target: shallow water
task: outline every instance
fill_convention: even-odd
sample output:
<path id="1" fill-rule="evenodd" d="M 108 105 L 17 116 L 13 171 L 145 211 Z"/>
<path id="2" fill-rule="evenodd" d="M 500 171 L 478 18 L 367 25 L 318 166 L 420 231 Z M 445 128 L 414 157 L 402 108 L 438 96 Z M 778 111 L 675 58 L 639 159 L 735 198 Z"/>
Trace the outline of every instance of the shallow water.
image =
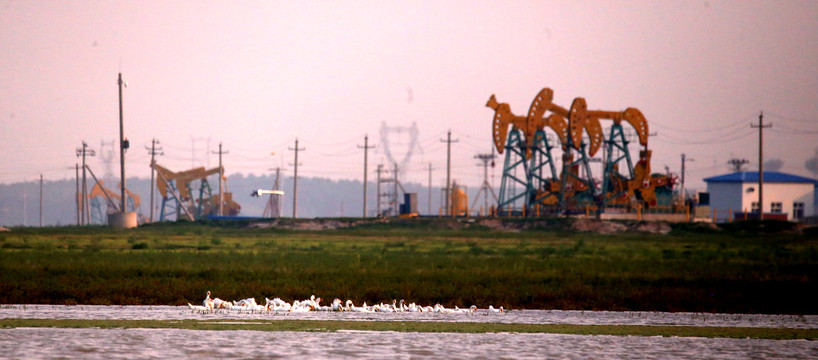
<path id="1" fill-rule="evenodd" d="M 478 334 L 381 332 L 363 331 L 313 332 L 273 332 L 242 330 L 214 331 L 167 329 L 109 329 L 16 328 L 0 330 L 0 358 L 83 358 L 90 359 L 135 358 L 312 358 L 479 358 L 496 359 L 500 358 L 621 359 L 703 359 L 708 358 L 731 359 L 818 359 L 818 342 L 801 340 L 716 339 L 702 338 L 500 333 Z M 494 314 L 481 310 L 475 315 L 414 313 L 289 313 L 243 314 L 231 312 L 208 314 L 192 313 L 187 307 L 163 306 L 91 306 L 3 305 L 0 309 L 0 318 L 92 319 L 131 320 L 224 319 L 228 321 L 270 319 L 285 321 L 289 319 L 304 319 L 374 321 L 396 320 L 559 324 L 716 326 L 739 327 L 818 328 L 818 316 L 629 312 L 555 311 L 528 310 Z"/>
<path id="2" fill-rule="evenodd" d="M 479 309 L 474 315 L 429 313 L 365 313 L 343 312 L 273 313 L 241 313 L 229 311 L 205 314 L 191 312 L 187 306 L 108 306 L 86 305 L 69 306 L 53 305 L 0 305 L 0 318 L 65 319 L 126 320 L 228 319 L 312 319 L 316 320 L 401 321 L 408 320 L 421 321 L 473 322 L 544 324 L 606 325 L 667 325 L 690 326 L 818 329 L 818 315 L 780 315 L 638 312 L 586 311 L 537 310 L 525 310 L 509 311 L 502 314 L 490 314 L 484 309 Z"/>
<path id="3" fill-rule="evenodd" d="M 4 358 L 82 358 L 86 359 L 211 358 L 347 358 L 354 359 L 415 358 L 449 359 L 453 358 L 518 359 L 558 358 L 563 359 L 705 359 L 709 358 L 730 359 L 806 359 L 818 357 L 818 344 L 804 340 L 767 340 L 655 337 L 590 336 L 550 334 L 450 334 L 375 332 L 368 331 L 308 332 L 218 331 L 159 329 L 73 329 L 19 328 L 15 329 L 0 329 L 0 352 Z"/>

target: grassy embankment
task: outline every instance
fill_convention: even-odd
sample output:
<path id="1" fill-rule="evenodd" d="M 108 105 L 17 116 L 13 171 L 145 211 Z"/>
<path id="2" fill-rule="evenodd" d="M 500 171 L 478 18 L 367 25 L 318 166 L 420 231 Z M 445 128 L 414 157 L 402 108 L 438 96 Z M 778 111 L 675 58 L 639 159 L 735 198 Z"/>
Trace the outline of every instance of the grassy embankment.
<path id="1" fill-rule="evenodd" d="M 535 324 L 516 324 L 452 322 L 374 321 L 294 320 L 250 320 L 241 322 L 218 320 L 67 320 L 41 319 L 0 319 L 0 328 L 34 327 L 85 328 L 166 328 L 196 330 L 243 330 L 266 331 L 316 331 L 329 332 L 343 330 L 451 333 L 496 333 L 500 332 L 523 333 L 542 333 L 588 335 L 643 336 L 661 336 L 756 339 L 787 340 L 799 339 L 812 340 L 818 339 L 818 329 L 739 328 L 733 327 L 605 325 Z"/>
<path id="2" fill-rule="evenodd" d="M 316 296 L 371 303 L 400 299 L 425 304 L 500 306 L 511 308 L 818 314 L 818 306 L 811 298 L 818 269 L 818 240 L 815 236 L 789 233 L 751 234 L 737 231 L 701 232 L 678 230 L 668 235 L 630 234 L 605 235 L 569 232 L 547 228 L 505 233 L 478 227 L 451 231 L 434 221 L 420 220 L 410 223 L 385 225 L 373 224 L 352 229 L 328 231 L 290 231 L 271 229 L 246 229 L 208 224 L 165 224 L 120 231 L 103 227 L 77 228 L 14 229 L 0 235 L 0 303 L 83 304 L 156 304 L 177 305 L 200 302 L 207 290 L 223 299 L 279 297 L 289 301 Z"/>

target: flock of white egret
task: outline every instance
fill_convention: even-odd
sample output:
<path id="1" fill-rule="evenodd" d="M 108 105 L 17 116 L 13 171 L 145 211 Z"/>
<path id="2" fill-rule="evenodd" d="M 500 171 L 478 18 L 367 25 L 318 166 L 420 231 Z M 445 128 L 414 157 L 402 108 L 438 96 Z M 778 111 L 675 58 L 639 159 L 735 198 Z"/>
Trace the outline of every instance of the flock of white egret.
<path id="1" fill-rule="evenodd" d="M 318 311 L 339 312 L 343 311 L 368 313 L 381 312 L 402 312 L 460 314 L 474 315 L 477 311 L 477 306 L 473 305 L 468 308 L 447 308 L 439 304 L 432 306 L 423 306 L 412 303 L 407 304 L 404 300 L 397 301 L 393 300 L 392 304 L 381 303 L 368 306 L 365 301 L 361 306 L 355 306 L 351 299 L 344 302 L 338 298 L 334 299 L 330 305 L 321 305 L 322 298 L 313 296 L 308 299 L 302 300 L 295 300 L 291 304 L 278 298 L 271 299 L 265 298 L 265 305 L 258 304 L 254 298 L 248 298 L 237 301 L 227 301 L 216 298 L 212 298 L 209 290 L 206 297 L 200 306 L 187 303 L 191 311 L 201 313 L 227 312 L 250 313 L 283 312 L 303 312 Z M 504 313 L 503 307 L 495 308 L 490 304 L 485 314 Z"/>

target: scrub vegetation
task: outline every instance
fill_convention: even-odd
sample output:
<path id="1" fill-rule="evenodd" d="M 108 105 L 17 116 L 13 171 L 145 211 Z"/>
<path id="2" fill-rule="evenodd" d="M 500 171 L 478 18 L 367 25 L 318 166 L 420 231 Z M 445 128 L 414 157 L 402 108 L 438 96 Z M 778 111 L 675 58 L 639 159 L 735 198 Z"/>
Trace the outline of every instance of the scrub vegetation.
<path id="1" fill-rule="evenodd" d="M 517 231 L 502 231 L 484 227 L 452 228 L 450 220 L 422 220 L 390 223 L 371 223 L 337 230 L 311 231 L 248 227 L 246 223 L 162 223 L 126 230 L 97 227 L 17 228 L 0 234 L 0 304 L 26 304 L 182 305 L 201 302 L 208 290 L 221 299 L 279 297 L 288 301 L 318 296 L 328 304 L 332 298 L 352 299 L 355 304 L 385 302 L 400 299 L 425 305 L 496 307 L 501 305 L 508 309 L 562 309 L 804 314 L 818 314 L 818 306 L 812 298 L 818 267 L 818 235 L 805 231 L 756 232 L 736 224 L 724 230 L 679 225 L 669 234 L 626 233 L 602 234 L 567 231 L 559 222 Z"/>

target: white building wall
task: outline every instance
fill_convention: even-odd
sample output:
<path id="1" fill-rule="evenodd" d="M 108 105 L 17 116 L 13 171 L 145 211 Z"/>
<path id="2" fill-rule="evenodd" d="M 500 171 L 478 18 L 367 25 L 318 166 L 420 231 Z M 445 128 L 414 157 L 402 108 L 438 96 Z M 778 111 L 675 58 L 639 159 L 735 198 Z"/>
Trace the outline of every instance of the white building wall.
<path id="1" fill-rule="evenodd" d="M 799 202 L 804 204 L 804 216 L 811 216 L 815 214 L 813 198 L 814 185 L 806 183 L 765 183 L 764 186 L 763 202 L 765 214 L 771 212 L 771 204 L 775 202 L 782 202 L 782 212 L 787 214 L 789 220 L 793 220 L 793 202 Z M 748 188 L 757 188 L 758 183 L 743 183 L 745 198 L 743 201 L 749 211 L 753 202 L 758 200 L 758 192 L 749 193 L 745 191 Z"/>
<path id="2" fill-rule="evenodd" d="M 711 218 L 715 212 L 717 216 L 716 221 L 728 221 L 729 211 L 735 213 L 752 210 L 752 203 L 758 201 L 758 183 L 708 183 L 707 188 L 710 195 Z M 815 216 L 814 192 L 814 185 L 807 183 L 803 184 L 795 183 L 764 183 L 763 210 L 766 214 L 771 212 L 771 203 L 776 202 L 782 202 L 782 213 L 787 213 L 788 219 L 793 220 L 793 202 L 799 202 L 804 204 L 804 216 Z"/>
<path id="3" fill-rule="evenodd" d="M 707 183 L 707 190 L 710 195 L 710 217 L 713 218 L 715 217 L 717 222 L 728 221 L 730 216 L 730 211 L 735 212 L 743 210 L 742 205 L 742 183 L 725 183 L 719 182 L 717 183 Z"/>

